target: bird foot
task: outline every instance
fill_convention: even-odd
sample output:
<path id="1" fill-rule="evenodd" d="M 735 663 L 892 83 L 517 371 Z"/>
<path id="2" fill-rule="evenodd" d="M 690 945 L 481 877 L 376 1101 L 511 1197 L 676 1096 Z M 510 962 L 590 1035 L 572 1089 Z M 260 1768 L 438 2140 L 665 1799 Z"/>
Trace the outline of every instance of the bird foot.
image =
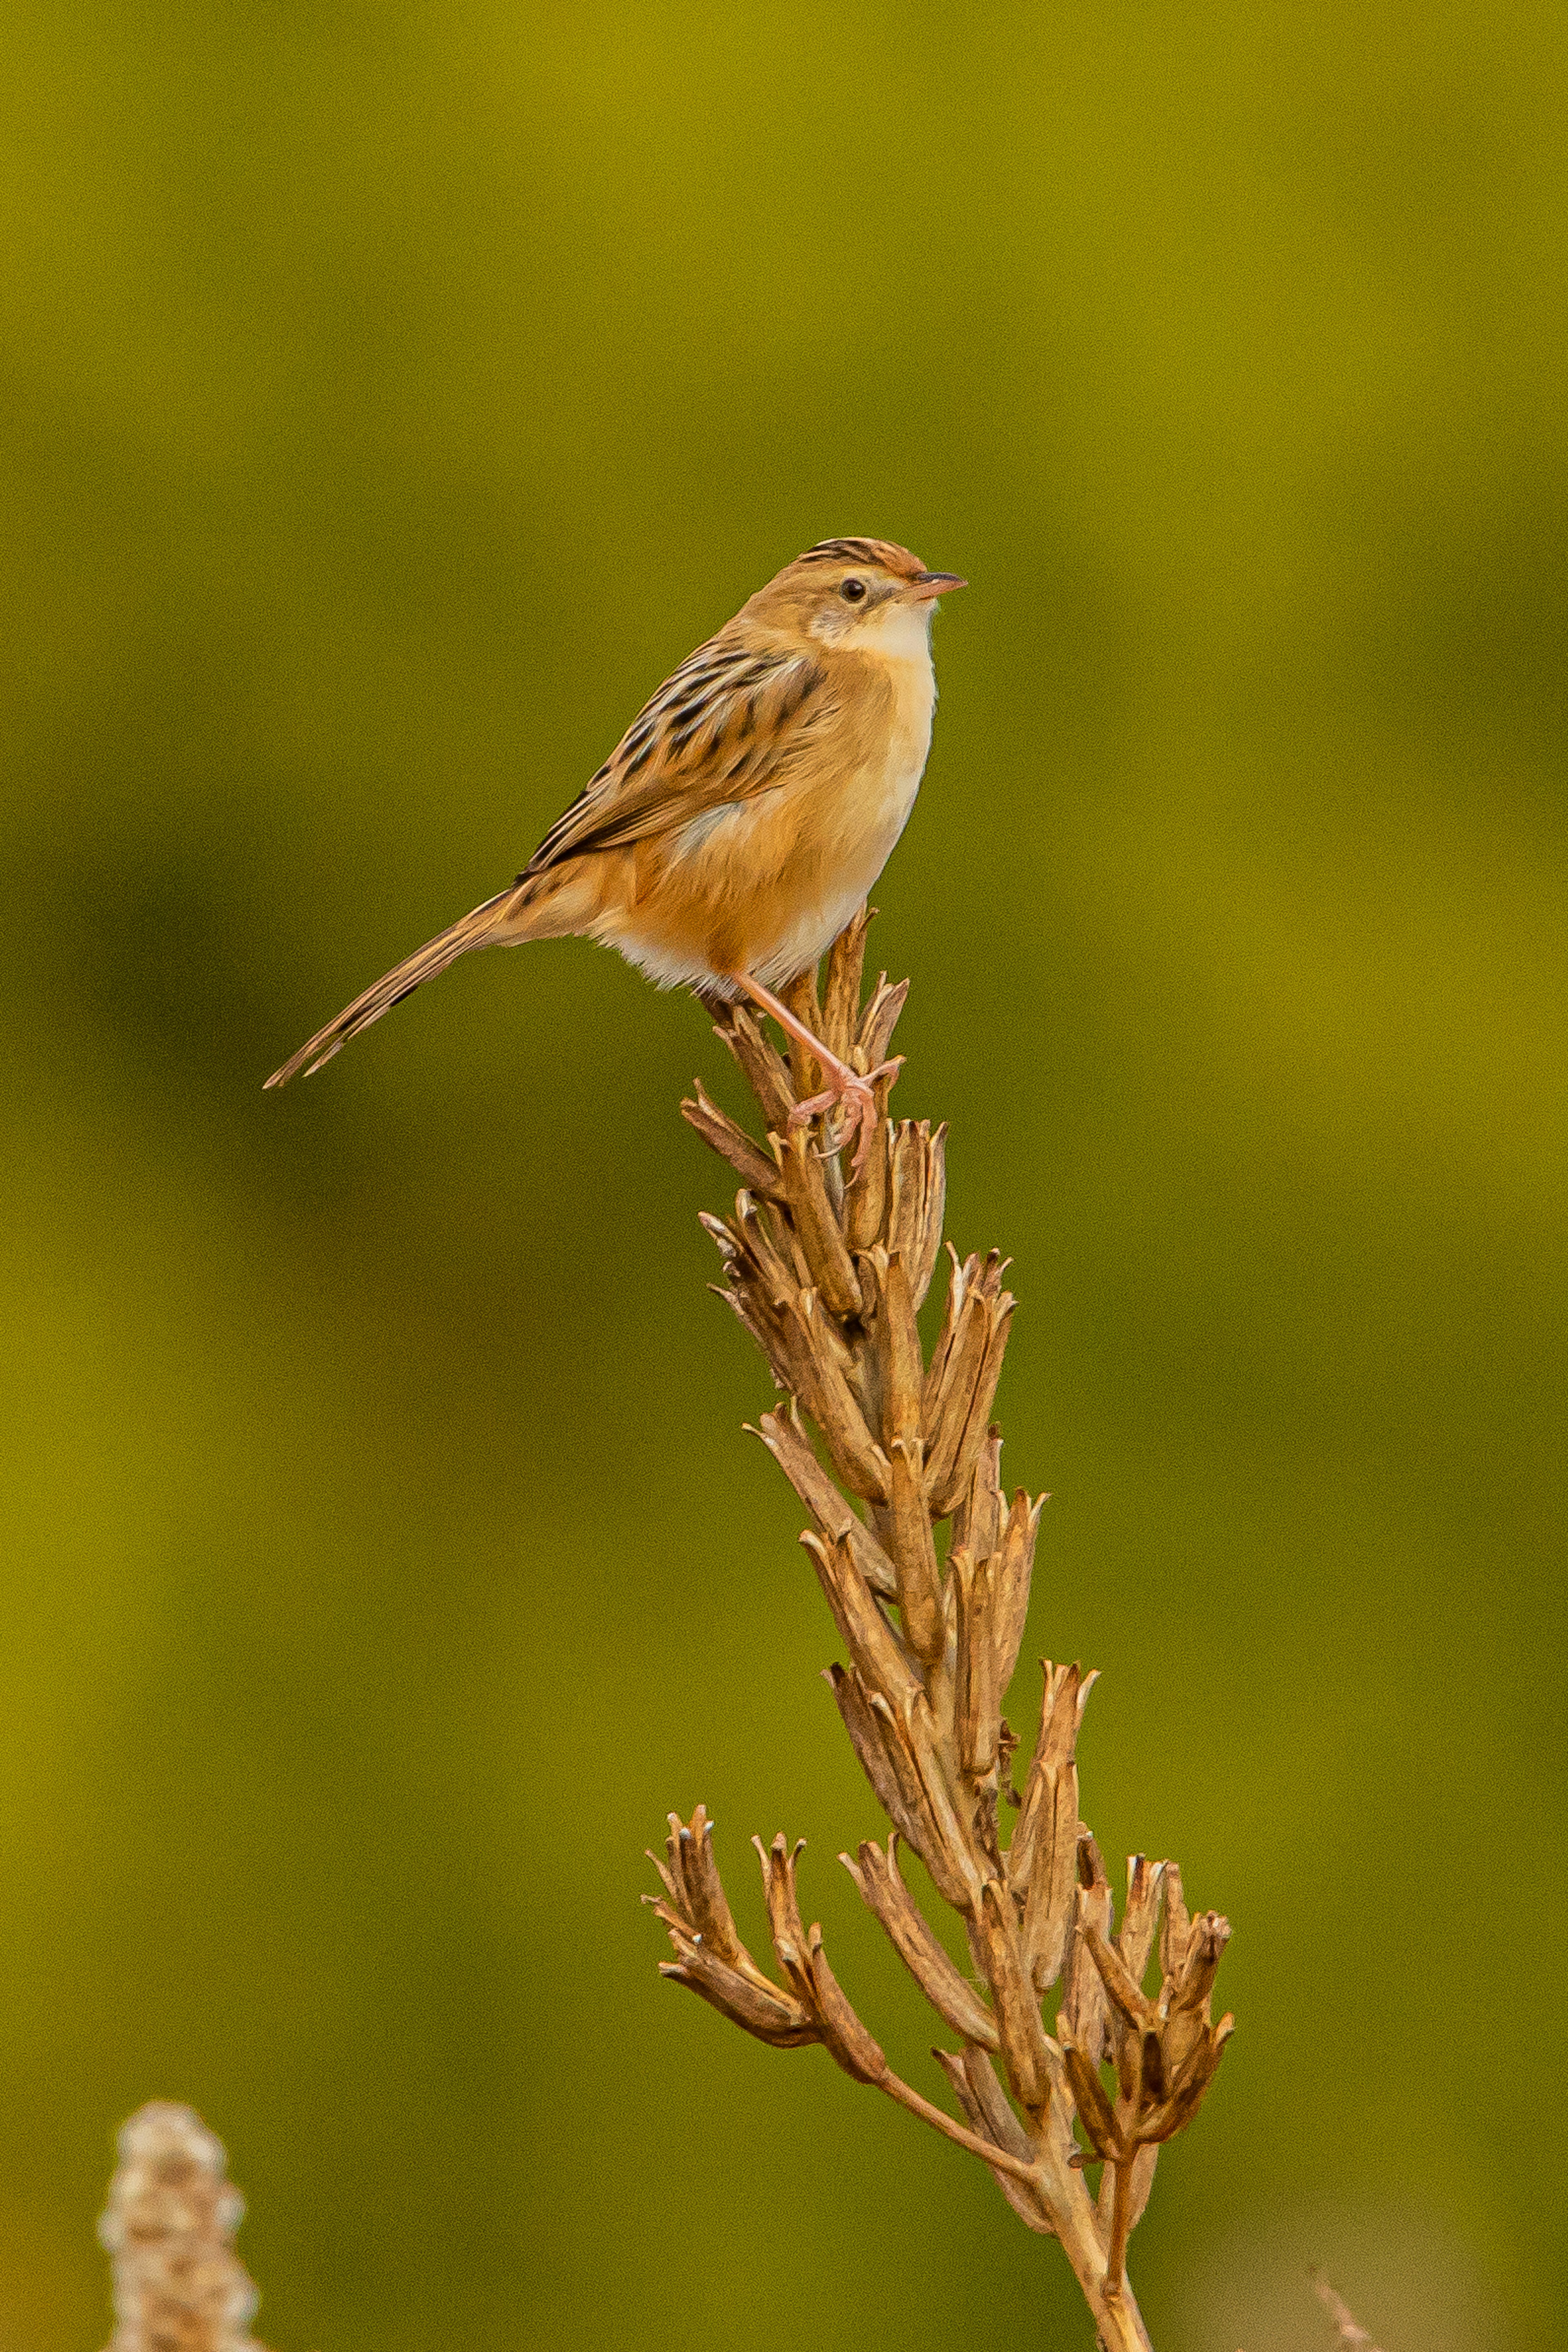
<path id="1" fill-rule="evenodd" d="M 795 1105 L 788 1121 L 793 1128 L 820 1115 L 825 1117 L 842 1105 L 845 1121 L 837 1135 L 826 1138 L 830 1152 L 842 1150 L 858 1136 L 852 1166 L 852 1178 L 860 1175 L 877 1124 L 878 1106 L 873 1089 L 879 1079 L 897 1077 L 905 1058 L 900 1055 L 862 1075 L 836 1061 L 827 1063 L 826 1073 L 831 1082 L 825 1090 Z"/>

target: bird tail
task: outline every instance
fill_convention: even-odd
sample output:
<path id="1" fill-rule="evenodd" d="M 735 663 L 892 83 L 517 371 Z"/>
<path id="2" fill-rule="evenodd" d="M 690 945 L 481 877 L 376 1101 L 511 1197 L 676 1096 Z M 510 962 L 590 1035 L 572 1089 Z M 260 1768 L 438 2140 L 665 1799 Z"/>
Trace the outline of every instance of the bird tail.
<path id="1" fill-rule="evenodd" d="M 521 884 L 499 894 L 424 944 L 363 992 L 265 1081 L 266 1088 L 278 1088 L 300 1073 L 311 1074 L 338 1054 L 344 1043 L 374 1022 L 428 979 L 436 976 L 466 952 L 486 945 L 526 938 L 531 934 L 522 918 L 531 891 Z"/>

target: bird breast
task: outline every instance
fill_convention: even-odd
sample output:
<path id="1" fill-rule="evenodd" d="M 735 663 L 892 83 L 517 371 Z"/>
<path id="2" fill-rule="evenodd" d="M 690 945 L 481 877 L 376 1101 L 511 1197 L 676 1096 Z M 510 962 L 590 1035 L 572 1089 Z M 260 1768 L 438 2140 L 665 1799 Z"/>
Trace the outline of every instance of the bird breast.
<path id="1" fill-rule="evenodd" d="M 730 975 L 742 969 L 768 983 L 784 982 L 816 961 L 872 887 L 909 818 L 929 751 L 935 688 L 922 633 L 919 659 L 859 656 L 836 681 L 838 722 L 807 748 L 787 781 L 752 796 L 701 811 L 645 855 L 638 882 L 601 933 L 657 982 L 727 989 Z"/>

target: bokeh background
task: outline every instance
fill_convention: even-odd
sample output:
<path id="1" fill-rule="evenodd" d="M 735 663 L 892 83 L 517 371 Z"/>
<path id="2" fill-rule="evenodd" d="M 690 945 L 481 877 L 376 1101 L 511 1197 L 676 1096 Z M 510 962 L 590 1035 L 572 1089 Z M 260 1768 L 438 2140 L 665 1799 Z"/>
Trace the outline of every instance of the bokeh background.
<path id="1" fill-rule="evenodd" d="M 701 1015 L 583 945 L 473 960 L 281 1098 L 261 1076 L 384 965 L 510 877 L 659 677 L 785 559 L 825 533 L 884 533 L 974 582 L 938 622 L 942 701 L 925 794 L 881 887 L 876 960 L 913 975 L 900 1108 L 952 1118 L 952 1233 L 1013 1252 L 1022 1307 L 1001 1402 L 1012 1478 L 1051 1488 L 1027 1646 L 1103 1668 L 1083 1744 L 1085 1811 L 1109 1853 L 1171 1853 L 1237 1928 L 1223 1980 L 1241 2031 L 1199 2125 L 1165 2157 L 1133 2268 L 1163 2352 L 1288 2352 L 1324 2340 L 1302 2273 L 1318 2259 L 1394 2352 L 1483 2352 L 1550 2340 L 1564 2300 L 1563 1640 L 1565 312 L 1568 34 L 1558 8 L 800 6 L 14 1 L 0 84 L 4 777 L 5 1559 L 0 1657 L 0 2352 L 95 2352 L 109 2326 L 92 2232 L 118 2118 L 150 2095 L 192 2100 L 230 2145 L 268 2344 L 300 2352 L 484 2352 L 510 2347 L 1089 2344 L 1066 2267 L 968 2163 L 809 2054 L 768 2053 L 656 1977 L 662 1939 L 636 1903 L 667 1808 L 709 1802 L 744 1926 L 759 1921 L 747 1834 L 798 1832 L 837 1965 L 897 2059 L 931 2090 L 923 2012 L 832 1856 L 874 1823 L 818 1670 L 836 1650 L 781 1480 L 739 1424 L 767 1400 L 695 1220 L 725 1189 L 674 1108 L 693 1073 L 738 1099 Z"/>

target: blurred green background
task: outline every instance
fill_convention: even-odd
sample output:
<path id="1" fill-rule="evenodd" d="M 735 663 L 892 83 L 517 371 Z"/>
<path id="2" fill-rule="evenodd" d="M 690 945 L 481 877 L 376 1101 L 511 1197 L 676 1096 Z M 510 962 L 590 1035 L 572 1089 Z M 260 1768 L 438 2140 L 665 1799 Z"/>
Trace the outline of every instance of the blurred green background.
<path id="1" fill-rule="evenodd" d="M 876 959 L 913 977 L 900 1109 L 952 1118 L 952 1234 L 1012 1251 L 1022 1307 L 1001 1402 L 1011 1478 L 1051 1488 L 1027 1646 L 1104 1668 L 1083 1743 L 1084 1810 L 1109 1853 L 1171 1853 L 1237 1928 L 1221 1985 L 1241 2031 L 1198 2126 L 1164 2158 L 1133 2267 L 1162 2352 L 1286 2352 L 1324 2340 L 1301 2271 L 1319 2259 L 1392 2352 L 1545 2344 L 1568 2291 L 1562 2066 L 1563 1089 L 1568 28 L 1559 7 L 999 8 L 852 0 L 795 7 L 16 4 L 0 82 L 3 263 L 5 1564 L 0 1682 L 0 2352 L 94 2351 L 109 2329 L 92 2231 L 118 2118 L 150 2095 L 192 2100 L 230 2146 L 268 2344 L 300 2352 L 478 2352 L 514 2347 L 1089 2344 L 1065 2265 L 968 2163 L 810 2053 L 771 2054 L 660 1980 L 641 1848 L 705 1799 L 744 1927 L 759 1924 L 749 1832 L 806 1834 L 809 1913 L 894 2058 L 932 2093 L 924 2013 L 832 1856 L 875 1819 L 816 1670 L 836 1653 L 781 1479 L 740 1426 L 768 1397 L 695 1221 L 726 1189 L 674 1108 L 694 1071 L 739 1101 L 700 1013 L 581 944 L 474 960 L 281 1098 L 261 1076 L 386 963 L 510 877 L 664 673 L 783 562 L 825 533 L 888 534 L 974 583 L 938 623 L 942 701 L 926 793 L 881 887 Z"/>

